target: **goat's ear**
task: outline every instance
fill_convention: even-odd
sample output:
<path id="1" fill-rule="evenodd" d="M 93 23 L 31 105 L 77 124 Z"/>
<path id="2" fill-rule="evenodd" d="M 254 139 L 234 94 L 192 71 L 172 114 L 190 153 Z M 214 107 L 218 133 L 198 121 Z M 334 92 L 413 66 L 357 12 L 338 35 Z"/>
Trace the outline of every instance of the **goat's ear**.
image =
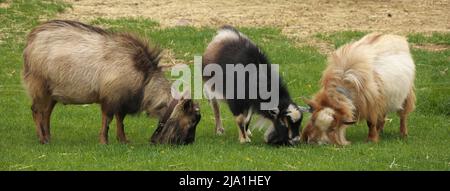
<path id="1" fill-rule="evenodd" d="M 186 100 L 182 100 L 184 111 L 190 111 L 193 107 L 194 109 L 194 105 L 193 100 L 189 99 L 184 99 Z"/>
<path id="2" fill-rule="evenodd" d="M 296 122 L 302 118 L 302 112 L 303 112 L 298 106 L 294 104 L 290 104 L 286 111 L 285 115 L 289 117 L 290 121 L 294 123 Z"/>
<path id="3" fill-rule="evenodd" d="M 303 97 L 304 102 L 309 106 L 309 108 L 301 107 L 299 108 L 302 108 L 308 112 L 312 113 L 318 108 L 318 104 L 314 101 Z"/>

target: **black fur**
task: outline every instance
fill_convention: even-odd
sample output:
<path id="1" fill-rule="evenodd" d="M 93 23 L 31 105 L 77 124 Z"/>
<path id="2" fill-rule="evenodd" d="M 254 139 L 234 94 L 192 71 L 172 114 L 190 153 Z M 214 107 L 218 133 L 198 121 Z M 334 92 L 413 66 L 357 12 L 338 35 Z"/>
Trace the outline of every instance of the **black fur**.
<path id="1" fill-rule="evenodd" d="M 272 121 L 274 125 L 275 129 L 274 133 L 269 136 L 268 143 L 273 144 L 290 144 L 287 127 L 284 124 L 283 119 L 290 104 L 295 105 L 290 96 L 289 93 L 280 76 L 272 76 L 271 72 L 272 68 L 269 60 L 267 57 L 259 47 L 244 36 L 239 33 L 239 31 L 231 26 L 224 26 L 220 29 L 234 32 L 238 37 L 238 39 L 233 38 L 221 41 L 220 44 L 216 44 L 214 52 L 210 52 L 212 55 L 204 55 L 203 66 L 210 64 L 217 64 L 222 68 L 223 74 L 223 96 L 228 104 L 231 111 L 235 117 L 244 114 L 252 108 L 253 111 Z M 225 97 L 227 92 L 226 87 L 226 66 L 230 64 L 234 65 L 238 64 L 242 64 L 244 67 L 250 65 L 255 65 L 258 72 L 257 77 L 257 84 L 261 75 L 266 76 L 267 82 L 267 88 L 270 88 L 272 77 L 279 79 L 279 95 L 278 114 L 274 116 L 274 110 L 261 110 L 261 103 L 271 101 L 268 99 L 263 99 L 259 94 L 259 84 L 257 87 L 257 99 L 250 99 L 249 90 L 249 81 L 250 75 L 246 72 L 245 81 L 245 99 L 237 99 L 237 84 L 243 82 L 238 82 L 235 73 L 234 84 L 234 99 L 228 99 Z M 289 120 L 289 125 L 293 125 L 294 129 L 291 129 L 294 135 L 298 135 L 301 119 L 295 123 Z M 267 64 L 267 68 L 268 70 L 266 74 L 259 73 L 259 68 L 261 64 Z M 204 77 L 205 81 L 210 77 Z"/>
<path id="2" fill-rule="evenodd" d="M 268 80 L 267 87 L 270 88 L 271 71 L 270 62 L 266 55 L 263 52 L 263 51 L 247 38 L 241 36 L 238 31 L 230 26 L 225 26 L 221 28 L 232 31 L 241 37 L 236 41 L 230 40 L 223 43 L 214 60 L 208 60 L 207 63 L 203 63 L 204 66 L 212 63 L 219 64 L 224 72 L 223 75 L 224 76 L 223 83 L 224 90 L 223 94 L 225 98 L 226 92 L 226 65 L 231 64 L 243 64 L 245 66 L 252 64 L 258 69 L 260 64 L 268 64 L 268 73 L 266 74 Z M 273 115 L 269 111 L 260 109 L 260 103 L 270 101 L 266 99 L 261 99 L 258 94 L 258 99 L 249 99 L 248 84 L 249 86 L 249 76 L 247 72 L 245 81 L 246 93 L 245 99 L 227 99 L 226 100 L 234 116 L 242 114 L 252 108 L 257 112 L 267 118 L 273 119 Z M 288 91 L 280 76 L 279 78 L 279 99 L 280 97 L 278 108 L 281 111 L 285 111 L 290 104 L 293 103 Z M 234 88 L 235 86 L 235 98 L 237 97 L 236 88 L 237 90 L 237 81 L 235 76 Z M 258 83 L 259 81 L 259 74 L 258 76 Z"/>
<path id="3" fill-rule="evenodd" d="M 133 58 L 136 69 L 143 72 L 145 76 L 149 74 L 148 73 L 152 71 L 159 70 L 158 66 L 161 56 L 162 50 L 156 47 L 150 47 L 147 41 L 140 38 L 132 34 L 126 33 L 118 34 L 120 41 L 123 45 L 128 47 L 133 50 Z"/>

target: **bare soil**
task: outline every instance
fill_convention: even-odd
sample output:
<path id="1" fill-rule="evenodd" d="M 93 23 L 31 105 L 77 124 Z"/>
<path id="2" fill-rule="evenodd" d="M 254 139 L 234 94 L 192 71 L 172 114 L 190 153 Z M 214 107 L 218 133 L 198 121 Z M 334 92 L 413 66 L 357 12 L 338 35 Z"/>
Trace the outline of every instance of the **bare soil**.
<path id="1" fill-rule="evenodd" d="M 264 0 L 260 1 L 252 0 L 245 1 L 237 0 L 169 0 L 165 1 L 157 0 L 65 0 L 72 3 L 73 7 L 57 17 L 62 18 L 86 21 L 99 17 L 111 18 L 126 17 L 146 17 L 160 22 L 162 28 L 182 25 L 199 26 L 211 26 L 216 27 L 226 24 L 238 26 L 249 26 L 254 27 L 269 26 L 281 28 L 284 34 L 302 44 L 312 44 L 327 52 L 330 48 L 328 44 L 311 40 L 310 36 L 318 32 L 330 32 L 350 30 L 390 32 L 401 34 L 416 32 L 428 33 L 433 32 L 450 32 L 450 0 L 398 0 L 394 1 L 386 0 L 373 1 L 365 0 L 304 0 L 300 1 L 292 0 Z"/>
<path id="2" fill-rule="evenodd" d="M 414 48 L 422 49 L 428 51 L 436 52 L 437 51 L 442 51 L 446 50 L 450 48 L 448 45 L 440 44 L 434 44 L 429 43 L 425 44 L 414 44 L 413 47 Z"/>
<path id="3" fill-rule="evenodd" d="M 5 8 L 3 9 L 9 8 L 9 7 L 11 4 L 9 0 L 2 2 L 0 2 L 0 8 Z"/>

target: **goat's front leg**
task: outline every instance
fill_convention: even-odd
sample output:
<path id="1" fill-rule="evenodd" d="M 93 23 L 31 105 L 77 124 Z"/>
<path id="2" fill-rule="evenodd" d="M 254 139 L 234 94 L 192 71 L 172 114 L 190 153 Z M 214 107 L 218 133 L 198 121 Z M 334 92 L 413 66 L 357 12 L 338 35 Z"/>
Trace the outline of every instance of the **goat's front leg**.
<path id="1" fill-rule="evenodd" d="M 124 128 L 124 124 L 123 122 L 126 115 L 121 113 L 118 113 L 114 116 L 116 117 L 117 127 L 117 140 L 121 143 L 125 144 L 129 142 L 126 137 L 126 136 Z"/>
<path id="2" fill-rule="evenodd" d="M 385 123 L 386 117 L 386 115 L 382 115 L 384 116 L 378 120 L 377 125 L 377 130 L 379 133 L 383 133 Z"/>
<path id="3" fill-rule="evenodd" d="M 108 144 L 108 135 L 109 125 L 113 118 L 113 114 L 111 114 L 105 111 L 102 106 L 102 126 L 99 137 L 100 143 L 101 144 Z"/>
<path id="4" fill-rule="evenodd" d="M 251 142 L 251 141 L 247 134 L 246 129 L 246 115 L 242 114 L 239 114 L 235 119 L 239 129 L 239 139 L 240 143 L 246 143 Z"/>
<path id="5" fill-rule="evenodd" d="M 372 142 L 377 143 L 379 140 L 379 133 L 377 127 L 377 120 L 372 120 L 374 121 L 367 120 L 367 124 L 369 129 L 368 137 L 367 141 L 370 142 Z"/>
<path id="6" fill-rule="evenodd" d="M 246 134 L 249 138 L 250 137 L 252 136 L 251 129 L 250 131 L 249 126 L 251 119 L 253 112 L 252 114 L 252 109 L 251 109 L 247 112 L 246 113 L 246 117 L 244 122 L 245 124 L 245 128 Z"/>

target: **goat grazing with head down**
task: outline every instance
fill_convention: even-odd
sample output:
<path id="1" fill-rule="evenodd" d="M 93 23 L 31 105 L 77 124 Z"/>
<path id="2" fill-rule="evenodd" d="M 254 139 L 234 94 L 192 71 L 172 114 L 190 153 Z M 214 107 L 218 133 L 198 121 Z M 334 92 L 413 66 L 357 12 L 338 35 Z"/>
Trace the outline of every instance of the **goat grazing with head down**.
<path id="1" fill-rule="evenodd" d="M 403 137 L 407 136 L 407 115 L 415 109 L 415 95 L 414 90 L 415 66 L 409 50 L 408 42 L 404 37 L 393 35 L 384 35 L 376 33 L 371 33 L 359 40 L 342 46 L 330 56 L 328 65 L 322 76 L 321 83 L 321 88 L 312 100 L 306 100 L 312 111 L 311 119 L 302 132 L 302 142 L 324 144 L 328 143 L 342 145 L 350 144 L 345 137 L 345 130 L 347 126 L 356 122 L 361 119 L 366 119 L 369 130 L 368 141 L 379 142 L 379 132 L 383 130 L 386 115 L 390 112 L 397 112 L 400 117 L 400 132 Z"/>
<path id="2" fill-rule="evenodd" d="M 53 20 L 36 27 L 28 36 L 26 47 L 24 51 L 24 64 L 23 79 L 24 85 L 32 101 L 32 113 L 40 143 L 48 143 L 50 139 L 50 116 L 57 101 L 64 104 L 84 104 L 99 103 L 102 111 L 102 126 L 100 134 L 100 143 L 107 144 L 109 125 L 115 115 L 117 123 L 117 139 L 124 144 L 128 141 L 125 135 L 123 121 L 126 115 L 144 111 L 151 115 L 159 117 L 160 121 L 158 128 L 152 138 L 152 142 L 161 143 L 186 144 L 194 141 L 195 129 L 200 118 L 199 107 L 190 100 L 176 100 L 171 97 L 171 85 L 158 66 L 161 50 L 150 47 L 147 42 L 133 35 L 124 33 L 112 33 L 96 27 L 73 21 Z M 177 130 L 165 130 L 171 128 Z"/>
<path id="3" fill-rule="evenodd" d="M 229 89 L 225 88 L 219 92 L 215 86 L 215 94 L 225 100 L 234 116 L 239 129 L 239 141 L 242 143 L 250 142 L 251 133 L 248 127 L 253 113 L 259 114 L 266 119 L 271 120 L 273 127 L 266 134 L 266 142 L 270 144 L 297 144 L 300 140 L 300 127 L 303 116 L 299 108 L 292 100 L 286 87 L 279 76 L 272 74 L 273 70 L 267 57 L 259 47 L 255 44 L 246 36 L 231 26 L 224 26 L 219 30 L 217 34 L 209 44 L 203 56 L 203 67 L 214 66 L 220 67 L 224 73 L 220 83 L 215 85 L 226 87 L 226 82 L 231 83 L 235 85 L 235 89 Z M 278 98 L 274 97 L 270 99 L 279 99 L 279 103 L 272 108 L 265 110 L 261 109 L 261 103 L 267 102 L 267 99 L 263 99 L 259 93 L 254 100 L 248 95 L 252 93 L 250 80 L 259 83 L 251 85 L 256 86 L 255 90 L 264 86 L 271 87 L 271 78 L 278 78 L 277 91 Z M 260 70 L 250 71 L 243 70 L 241 71 L 245 76 L 245 81 L 239 81 L 235 78 L 227 80 L 227 76 L 237 74 L 226 69 L 229 67 L 234 67 L 239 65 L 243 68 L 251 68 L 260 69 L 260 67 L 267 67 L 268 71 L 264 72 Z M 224 131 L 222 124 L 218 102 L 216 97 L 212 97 L 210 101 L 215 117 L 216 126 L 215 127 L 217 133 L 220 134 Z M 238 91 L 242 91 L 246 95 L 242 99 L 236 96 Z M 237 83 L 244 84 L 244 89 L 236 89 Z M 233 98 L 226 97 L 227 92 L 234 92 Z M 210 79 L 218 74 L 203 77 L 206 79 Z M 249 76 L 256 76 L 255 80 Z"/>

